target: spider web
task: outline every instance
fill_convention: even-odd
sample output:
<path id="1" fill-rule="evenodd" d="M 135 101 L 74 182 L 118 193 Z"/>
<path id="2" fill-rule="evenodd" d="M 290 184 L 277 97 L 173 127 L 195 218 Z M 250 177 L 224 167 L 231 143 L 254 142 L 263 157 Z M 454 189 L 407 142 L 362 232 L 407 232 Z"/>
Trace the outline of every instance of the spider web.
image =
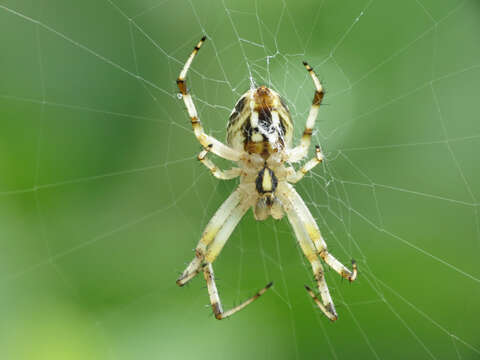
<path id="1" fill-rule="evenodd" d="M 404 359 L 480 359 L 478 330 L 480 287 L 478 260 L 480 249 L 478 152 L 480 133 L 475 107 L 480 77 L 479 6 L 475 0 L 349 1 L 292 2 L 254 1 L 205 2 L 157 0 L 130 1 L 122 0 L 87 1 L 77 5 L 62 1 L 0 1 L 1 44 L 0 69 L 1 148 L 0 163 L 1 313 L 4 320 L 1 332 L 3 358 L 100 359 L 177 358 L 253 358 Z M 206 224 L 237 183 L 216 181 L 195 159 L 200 149 L 192 133 L 183 102 L 178 98 L 175 80 L 191 50 L 203 33 L 209 36 L 190 72 L 188 82 L 206 131 L 223 140 L 228 116 L 237 99 L 252 84 L 266 84 L 286 98 L 295 123 L 296 139 L 301 135 L 315 89 L 301 62 L 305 59 L 315 68 L 327 91 L 312 141 L 321 145 L 327 160 L 295 186 L 318 222 L 331 252 L 345 264 L 356 258 L 361 273 L 353 285 L 341 280 L 334 271 L 326 271 L 327 281 L 341 318 L 332 325 L 314 305 L 302 284 L 314 285 L 311 271 L 286 220 L 256 222 L 249 211 L 214 264 L 221 297 L 226 308 L 240 302 L 273 279 L 276 285 L 259 300 L 229 320 L 220 322 L 211 319 L 206 287 L 200 278 L 181 290 L 174 284 Z M 225 168 L 229 162 L 211 158 Z"/>

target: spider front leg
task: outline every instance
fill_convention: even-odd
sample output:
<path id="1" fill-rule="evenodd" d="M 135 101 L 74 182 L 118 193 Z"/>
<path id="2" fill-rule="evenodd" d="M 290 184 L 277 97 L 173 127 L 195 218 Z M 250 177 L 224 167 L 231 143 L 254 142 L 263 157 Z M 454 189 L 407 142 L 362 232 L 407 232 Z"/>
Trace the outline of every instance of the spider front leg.
<path id="1" fill-rule="evenodd" d="M 201 122 L 198 116 L 192 97 L 188 91 L 185 78 L 195 56 L 198 52 L 206 38 L 205 35 L 196 46 L 184 66 L 177 80 L 177 84 L 190 117 L 193 130 L 196 137 L 202 146 L 206 148 L 211 144 L 211 149 L 210 151 L 219 156 L 228 160 L 237 161 L 241 158 L 241 153 L 224 144 L 213 137 L 208 135 L 205 133 Z"/>
<path id="2" fill-rule="evenodd" d="M 298 242 L 306 258 L 310 262 L 315 279 L 316 280 L 321 299 L 318 299 L 314 292 L 308 286 L 304 286 L 317 305 L 328 318 L 333 321 L 337 320 L 338 317 L 325 279 L 323 267 L 318 257 L 315 246 L 311 239 L 309 237 L 302 223 L 301 218 L 295 205 L 288 196 L 288 187 L 284 188 L 280 184 L 277 192 L 281 200 L 290 223 L 293 229 Z"/>
<path id="3" fill-rule="evenodd" d="M 223 180 L 227 180 L 235 178 L 241 175 L 241 169 L 237 167 L 228 170 L 222 171 L 209 159 L 207 157 L 208 152 L 211 150 L 212 146 L 211 143 L 208 147 L 200 152 L 197 157 L 200 162 L 209 169 L 213 176 L 219 179 Z"/>
<path id="4" fill-rule="evenodd" d="M 216 286 L 213 268 L 211 263 L 207 263 L 204 267 L 204 276 L 206 281 L 210 299 L 211 305 L 216 318 L 219 320 L 224 319 L 243 309 L 257 299 L 269 289 L 273 284 L 273 282 L 268 283 L 265 287 L 260 290 L 254 295 L 239 305 L 229 310 L 224 312 L 222 306 L 218 291 Z"/>
<path id="5" fill-rule="evenodd" d="M 300 160 L 306 156 L 311 142 L 311 139 L 316 119 L 318 115 L 320 105 L 324 96 L 324 91 L 322 86 L 312 67 L 305 62 L 303 62 L 313 81 L 316 89 L 308 117 L 307 116 L 306 126 L 302 136 L 300 144 L 287 152 L 287 156 L 291 162 L 295 162 Z"/>
<path id="6" fill-rule="evenodd" d="M 317 165 L 321 163 L 322 162 L 324 157 L 320 150 L 320 146 L 316 145 L 316 152 L 315 157 L 310 160 L 301 167 L 298 171 L 294 172 L 287 177 L 287 181 L 291 183 L 295 183 L 299 181 L 310 171 Z"/>
<path id="7" fill-rule="evenodd" d="M 357 267 L 356 262 L 352 259 L 352 272 L 332 255 L 328 252 L 326 244 L 314 219 L 304 202 L 299 195 L 291 185 L 286 184 L 285 189 L 285 193 L 289 203 L 294 207 L 306 232 L 314 244 L 318 255 L 333 269 L 344 278 L 352 282 L 357 278 Z"/>
<path id="8" fill-rule="evenodd" d="M 195 253 L 195 257 L 177 281 L 178 286 L 182 286 L 198 274 L 203 268 L 204 276 L 206 280 L 211 304 L 214 312 L 217 319 L 223 319 L 231 315 L 244 308 L 259 297 L 272 286 L 271 282 L 253 296 L 241 304 L 230 310 L 224 312 L 222 308 L 221 303 L 215 283 L 212 265 L 235 228 L 247 210 L 252 206 L 254 198 L 249 197 L 248 195 L 237 188 L 217 211 L 208 224 L 197 246 Z"/>
<path id="9" fill-rule="evenodd" d="M 179 278 L 178 278 L 177 283 L 180 287 L 184 285 L 199 273 L 207 251 L 207 247 L 218 237 L 220 230 L 224 229 L 227 221 L 233 224 L 233 228 L 238 223 L 243 215 L 242 213 L 233 216 L 242 198 L 240 190 L 237 188 L 224 202 L 216 212 L 207 225 L 195 250 L 195 256 Z"/>

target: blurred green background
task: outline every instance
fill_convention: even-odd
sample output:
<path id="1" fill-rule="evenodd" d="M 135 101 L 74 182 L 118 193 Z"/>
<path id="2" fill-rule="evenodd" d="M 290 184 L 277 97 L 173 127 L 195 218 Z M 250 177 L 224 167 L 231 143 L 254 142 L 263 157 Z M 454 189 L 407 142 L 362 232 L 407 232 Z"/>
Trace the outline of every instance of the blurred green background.
<path id="1" fill-rule="evenodd" d="M 477 0 L 337 1 L 258 1 L 88 0 L 0 0 L 0 319 L 0 359 L 342 359 L 480 359 L 480 247 L 479 184 L 480 121 L 478 115 L 480 72 L 480 4 Z M 205 285 L 200 276 L 182 289 L 174 281 L 194 255 L 192 251 L 211 216 L 237 184 L 216 180 L 195 160 L 200 148 L 193 135 L 183 103 L 178 97 L 175 80 L 188 55 L 203 33 L 209 38 L 189 73 L 189 84 L 207 131 L 223 140 L 228 116 L 238 97 L 253 83 L 271 86 L 286 98 L 296 125 L 296 139 L 301 134 L 313 95 L 313 84 L 300 62 L 306 60 L 315 67 L 327 91 L 313 137 L 326 154 L 326 162 L 296 185 L 322 230 L 332 253 L 345 263 L 355 257 L 361 270 L 358 281 L 350 285 L 328 270 L 327 279 L 340 320 L 331 324 L 314 305 L 302 285 L 313 284 L 312 275 L 286 220 L 256 222 L 249 211 L 230 239 L 215 265 L 221 297 L 226 308 L 239 303 L 272 279 L 275 287 L 250 307 L 227 320 L 218 322 L 211 314 Z"/>

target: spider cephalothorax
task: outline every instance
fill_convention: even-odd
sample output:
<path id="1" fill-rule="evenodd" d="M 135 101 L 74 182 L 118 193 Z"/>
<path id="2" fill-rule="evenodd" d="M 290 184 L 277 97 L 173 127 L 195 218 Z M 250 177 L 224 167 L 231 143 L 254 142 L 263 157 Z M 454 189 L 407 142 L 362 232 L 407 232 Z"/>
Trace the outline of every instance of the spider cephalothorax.
<path id="1" fill-rule="evenodd" d="M 286 104 L 275 91 L 265 86 L 251 89 L 241 96 L 230 115 L 227 131 L 227 145 L 210 136 L 205 133 L 186 85 L 186 73 L 204 41 L 205 36 L 197 45 L 185 64 L 177 81 L 178 86 L 189 114 L 195 135 L 204 149 L 198 156 L 199 161 L 209 169 L 215 177 L 225 180 L 240 177 L 240 184 L 217 211 L 208 224 L 196 248 L 194 258 L 177 281 L 178 285 L 182 286 L 203 270 L 213 311 L 217 319 L 223 319 L 242 309 L 262 295 L 273 283 L 268 284 L 248 300 L 228 311 L 223 311 L 215 282 L 212 264 L 225 244 L 235 227 L 249 208 L 253 208 L 254 215 L 257 220 L 263 220 L 271 216 L 276 219 L 280 219 L 286 214 L 302 250 L 311 264 L 321 299 L 306 285 L 307 291 L 327 317 L 333 321 L 337 319 L 337 314 L 326 283 L 321 259 L 343 277 L 351 281 L 355 280 L 357 273 L 356 263 L 352 260 L 353 270 L 349 270 L 327 251 L 327 246 L 312 215 L 301 198 L 291 184 L 298 182 L 309 171 L 323 160 L 323 155 L 317 145 L 315 157 L 307 162 L 297 171 L 288 164 L 300 161 L 306 156 L 310 145 L 313 128 L 324 93 L 323 89 L 312 68 L 304 62 L 305 67 L 312 77 L 316 89 L 304 132 L 299 145 L 292 148 L 293 123 Z M 222 171 L 207 157 L 208 152 L 238 163 L 238 167 Z"/>

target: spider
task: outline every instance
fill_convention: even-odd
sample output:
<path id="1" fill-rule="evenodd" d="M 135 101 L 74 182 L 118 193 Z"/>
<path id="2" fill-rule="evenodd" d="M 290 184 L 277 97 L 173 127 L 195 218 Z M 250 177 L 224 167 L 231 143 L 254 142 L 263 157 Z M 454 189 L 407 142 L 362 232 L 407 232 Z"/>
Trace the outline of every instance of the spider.
<path id="1" fill-rule="evenodd" d="M 248 209 L 252 207 L 255 219 L 264 220 L 270 216 L 276 219 L 281 219 L 285 212 L 301 248 L 311 265 L 318 288 L 320 298 L 305 284 L 306 290 L 324 314 L 332 321 L 337 320 L 338 316 L 325 280 L 321 259 L 344 278 L 354 282 L 357 276 L 357 265 L 352 259 L 352 272 L 327 251 L 327 246 L 312 215 L 302 199 L 291 185 L 302 179 L 306 173 L 324 160 L 318 144 L 314 157 L 296 171 L 288 164 L 303 160 L 307 155 L 315 122 L 324 93 L 322 86 L 311 66 L 303 62 L 312 79 L 316 89 L 304 131 L 299 146 L 292 147 L 293 124 L 287 106 L 277 92 L 265 86 L 251 89 L 241 96 L 230 115 L 227 130 L 227 145 L 205 133 L 191 96 L 186 85 L 186 76 L 193 60 L 206 39 L 205 35 L 196 46 L 186 62 L 177 80 L 177 84 L 190 117 L 194 134 L 204 149 L 198 154 L 198 160 L 209 169 L 214 177 L 224 180 L 240 177 L 240 184 L 220 207 L 208 223 L 195 250 L 195 256 L 176 282 L 181 287 L 202 271 L 207 284 L 210 301 L 215 317 L 220 320 L 226 318 L 243 309 L 262 295 L 273 285 L 272 281 L 243 303 L 227 311 L 223 310 L 216 284 L 212 265 L 236 226 Z M 210 153 L 231 161 L 237 162 L 238 166 L 227 170 L 221 170 L 206 156 Z"/>

